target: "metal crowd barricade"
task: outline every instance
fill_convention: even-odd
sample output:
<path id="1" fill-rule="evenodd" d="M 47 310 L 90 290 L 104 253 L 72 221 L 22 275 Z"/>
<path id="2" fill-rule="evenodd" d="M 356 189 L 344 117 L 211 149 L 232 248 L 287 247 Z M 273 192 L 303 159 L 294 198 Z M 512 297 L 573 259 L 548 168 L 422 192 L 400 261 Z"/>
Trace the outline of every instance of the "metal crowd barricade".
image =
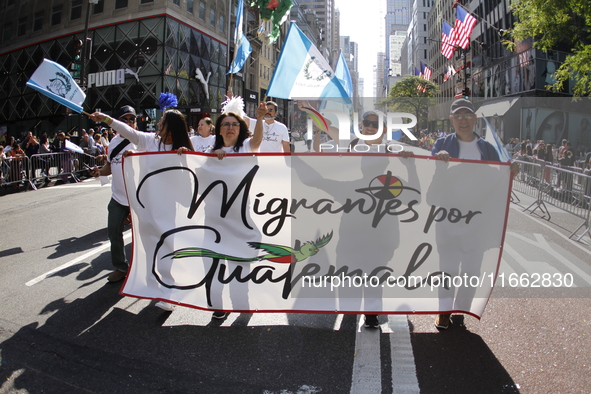
<path id="1" fill-rule="evenodd" d="M 30 161 L 28 157 L 24 156 L 20 157 L 11 157 L 4 159 L 0 159 L 0 168 L 2 185 L 10 185 L 19 186 L 22 184 L 28 185 L 35 189 L 36 189 L 32 182 L 30 180 L 28 176 L 30 169 Z"/>
<path id="2" fill-rule="evenodd" d="M 66 181 L 70 176 L 75 182 L 79 182 L 82 173 L 88 170 L 88 167 L 104 164 L 97 161 L 96 157 L 90 155 L 73 152 L 59 152 L 57 153 L 37 154 L 31 156 L 31 164 L 30 168 L 29 179 L 34 183 L 60 178 Z"/>
<path id="3" fill-rule="evenodd" d="M 589 234 L 591 215 L 591 176 L 582 174 L 581 169 L 569 167 L 565 168 L 553 166 L 541 161 L 535 162 L 517 161 L 520 165 L 520 172 L 514 180 L 513 187 L 517 190 L 536 199 L 537 200 L 523 211 L 531 210 L 531 214 L 539 208 L 550 220 L 550 214 L 547 209 L 546 204 L 552 205 L 564 211 L 572 214 L 584 220 L 582 224 L 568 237 L 572 238 L 582 227 L 587 228 L 577 240 L 581 239 L 585 234 Z"/>
<path id="4" fill-rule="evenodd" d="M 550 214 L 542 198 L 542 192 L 541 181 L 544 170 L 543 164 L 518 160 L 516 161 L 520 166 L 520 171 L 513 181 L 513 189 L 514 189 L 536 199 L 537 200 L 524 210 L 525 212 L 534 206 L 536 207 L 531 212 L 533 213 L 535 210 L 540 209 L 544 216 L 548 215 L 548 221 L 551 217 Z"/>

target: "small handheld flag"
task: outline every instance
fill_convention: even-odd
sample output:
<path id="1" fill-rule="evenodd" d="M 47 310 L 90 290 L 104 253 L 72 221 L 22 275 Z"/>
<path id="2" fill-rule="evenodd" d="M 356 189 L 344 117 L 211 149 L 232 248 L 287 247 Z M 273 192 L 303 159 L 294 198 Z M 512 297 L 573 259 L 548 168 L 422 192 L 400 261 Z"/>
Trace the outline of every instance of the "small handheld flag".
<path id="1" fill-rule="evenodd" d="M 504 146 L 502 144 L 496 132 L 484 116 L 484 113 L 482 117 L 486 124 L 486 130 L 485 141 L 491 143 L 499 155 L 500 160 L 503 162 L 507 162 L 511 161 L 511 157 Z"/>
<path id="2" fill-rule="evenodd" d="M 83 111 L 82 104 L 84 102 L 86 95 L 78 85 L 65 67 L 45 58 L 30 78 L 26 85 L 36 90 L 42 94 L 77 112 L 88 116 L 89 114 Z"/>

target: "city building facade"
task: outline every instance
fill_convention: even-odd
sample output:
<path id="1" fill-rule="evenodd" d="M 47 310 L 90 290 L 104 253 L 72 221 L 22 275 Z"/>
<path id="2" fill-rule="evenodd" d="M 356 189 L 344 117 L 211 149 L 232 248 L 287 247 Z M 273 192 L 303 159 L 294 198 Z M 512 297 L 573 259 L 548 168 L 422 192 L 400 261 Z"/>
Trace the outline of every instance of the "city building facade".
<path id="1" fill-rule="evenodd" d="M 18 26 L 11 34 L 4 32 L 0 54 L 3 88 L 0 94 L 0 113 L 9 130 L 20 132 L 26 130 L 55 130 L 72 131 L 78 127 L 90 127 L 89 121 L 73 115 L 62 106 L 26 87 L 25 83 L 44 58 L 54 60 L 71 70 L 72 74 L 86 91 L 87 96 L 83 106 L 88 111 L 99 110 L 113 115 L 122 105 L 130 104 L 137 108 L 142 126 L 146 129 L 152 129 L 158 115 L 158 98 L 161 92 L 173 92 L 178 98 L 178 109 L 188 116 L 190 124 L 196 124 L 199 118 L 216 112 L 224 98 L 227 83 L 226 71 L 234 49 L 227 45 L 233 38 L 235 2 L 175 0 L 143 0 L 137 1 L 73 0 L 60 2 L 40 1 L 19 2 L 8 0 L 3 2 L 4 26 L 17 22 Z"/>

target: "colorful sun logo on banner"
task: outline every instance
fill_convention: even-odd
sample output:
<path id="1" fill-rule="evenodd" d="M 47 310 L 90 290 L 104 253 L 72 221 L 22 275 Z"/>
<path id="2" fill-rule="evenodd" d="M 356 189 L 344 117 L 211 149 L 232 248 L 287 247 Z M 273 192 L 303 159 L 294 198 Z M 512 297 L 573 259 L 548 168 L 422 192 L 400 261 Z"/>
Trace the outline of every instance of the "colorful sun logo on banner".
<path id="1" fill-rule="evenodd" d="M 359 192 L 368 192 L 373 196 L 380 200 L 388 200 L 397 198 L 401 194 L 403 190 L 411 190 L 420 194 L 419 190 L 403 185 L 403 182 L 389 171 L 386 174 L 377 176 L 370 181 L 369 187 L 356 190 Z"/>

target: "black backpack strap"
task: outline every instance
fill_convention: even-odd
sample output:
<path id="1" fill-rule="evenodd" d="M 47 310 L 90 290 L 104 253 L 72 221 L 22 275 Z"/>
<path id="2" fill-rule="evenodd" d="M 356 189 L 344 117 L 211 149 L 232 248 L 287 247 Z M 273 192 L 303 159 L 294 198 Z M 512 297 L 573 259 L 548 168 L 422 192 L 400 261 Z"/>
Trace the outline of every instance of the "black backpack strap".
<path id="1" fill-rule="evenodd" d="M 122 141 L 110 152 L 109 157 L 109 161 L 112 161 L 114 157 L 115 157 L 131 142 L 127 139 L 125 139 Z"/>

